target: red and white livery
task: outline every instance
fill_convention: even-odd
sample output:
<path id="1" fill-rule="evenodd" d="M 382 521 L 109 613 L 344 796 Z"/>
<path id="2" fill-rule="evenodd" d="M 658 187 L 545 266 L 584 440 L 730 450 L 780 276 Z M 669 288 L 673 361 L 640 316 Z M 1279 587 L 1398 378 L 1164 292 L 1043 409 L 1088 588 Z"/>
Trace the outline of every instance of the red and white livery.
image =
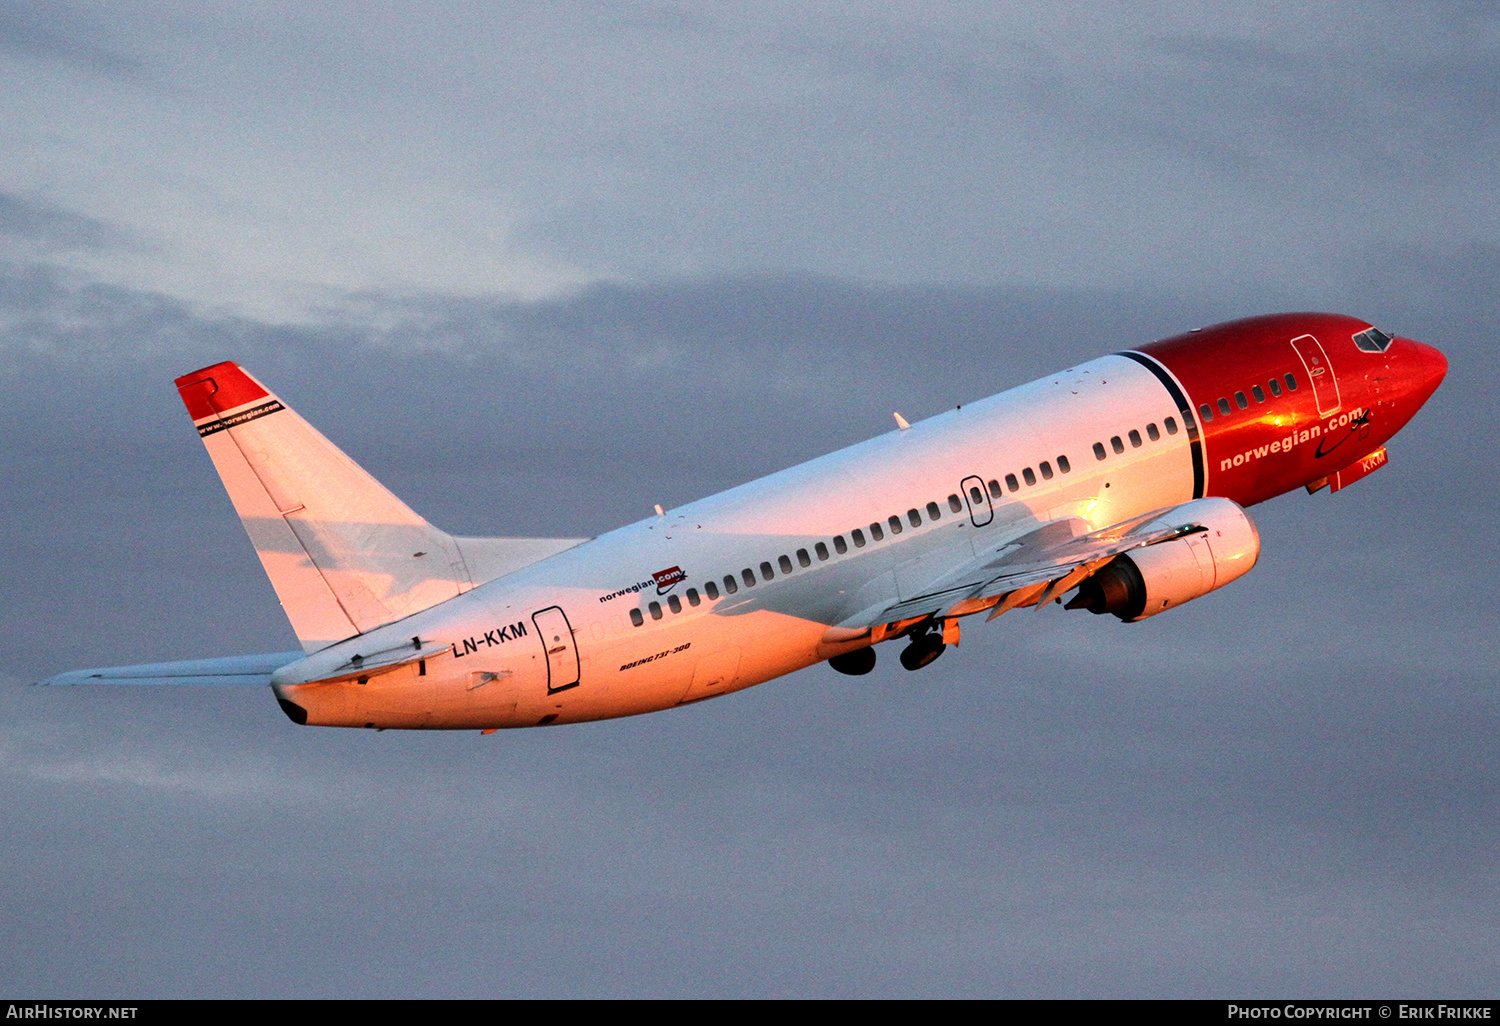
<path id="1" fill-rule="evenodd" d="M 655 711 L 739 690 L 825 660 L 844 673 L 869 672 L 880 642 L 899 641 L 902 665 L 918 670 L 958 640 L 962 618 L 1054 602 L 1134 622 L 1221 588 L 1254 566 L 1261 540 L 1244 508 L 1299 487 L 1337 491 L 1385 464 L 1387 444 L 1441 384 L 1447 362 L 1438 350 L 1342 315 L 1282 314 L 1221 324 L 1098 359 L 909 426 L 902 418 L 888 434 L 591 539 L 464 538 L 447 535 L 407 507 L 237 364 L 224 362 L 177 379 L 179 391 L 302 645 L 300 652 L 69 672 L 46 683 L 269 683 L 284 711 L 297 723 L 353 727 L 498 729 L 585 721 Z"/>

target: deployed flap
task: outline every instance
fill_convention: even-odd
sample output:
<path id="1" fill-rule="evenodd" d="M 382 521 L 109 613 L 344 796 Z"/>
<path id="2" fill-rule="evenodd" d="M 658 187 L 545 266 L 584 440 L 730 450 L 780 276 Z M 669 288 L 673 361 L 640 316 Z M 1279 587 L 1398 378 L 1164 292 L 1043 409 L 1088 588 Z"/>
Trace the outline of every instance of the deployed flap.
<path id="1" fill-rule="evenodd" d="M 41 681 L 39 685 L 111 684 L 116 685 L 252 685 L 269 686 L 274 670 L 303 658 L 301 651 L 257 655 L 225 657 L 73 671 L 59 674 Z"/>
<path id="2" fill-rule="evenodd" d="M 878 610 L 869 610 L 838 625 L 846 630 L 856 628 L 855 618 L 867 621 L 859 626 L 887 624 L 924 616 L 963 615 L 985 609 L 1003 596 L 1013 597 L 999 603 L 996 614 L 1016 606 L 1045 602 L 1071 588 L 1121 553 L 1164 542 L 1204 529 L 1196 522 L 1210 504 L 1229 502 L 1223 499 L 1202 499 L 1164 510 L 1158 510 L 1094 531 L 1084 519 L 1073 517 L 1050 521 L 1004 543 L 986 548 L 970 561 L 934 579 L 922 594 Z"/>
<path id="3" fill-rule="evenodd" d="M 309 652 L 431 607 L 490 579 L 577 543 L 571 540 L 471 539 L 462 543 L 426 522 L 238 365 L 227 361 L 177 379 L 178 389 L 300 641 Z M 473 553 L 483 572 L 475 578 L 465 561 L 465 549 Z"/>
<path id="4" fill-rule="evenodd" d="M 1158 510 L 1096 531 L 1089 531 L 1087 522 L 1077 518 L 1051 522 L 1004 547 L 987 560 L 977 559 L 979 573 L 988 577 L 983 590 L 989 594 L 999 594 L 1034 584 L 1060 580 L 1081 567 L 1104 562 L 1123 552 L 1179 537 L 1191 529 L 1154 523 L 1165 511 Z M 1048 535 L 1049 528 L 1068 529 Z"/>

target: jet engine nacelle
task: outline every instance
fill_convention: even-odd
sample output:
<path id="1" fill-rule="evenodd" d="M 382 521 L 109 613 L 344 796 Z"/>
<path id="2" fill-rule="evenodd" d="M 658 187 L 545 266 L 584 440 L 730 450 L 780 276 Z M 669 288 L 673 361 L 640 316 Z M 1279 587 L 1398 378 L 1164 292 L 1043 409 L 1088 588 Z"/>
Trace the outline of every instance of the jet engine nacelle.
<path id="1" fill-rule="evenodd" d="M 1257 562 L 1260 546 L 1258 531 L 1244 509 L 1227 498 L 1205 498 L 1174 507 L 1138 529 L 1144 533 L 1171 527 L 1185 532 L 1181 537 L 1140 548 L 1117 557 L 1080 585 L 1076 597 L 1067 604 L 1068 609 L 1085 608 L 1094 614 L 1112 613 L 1128 623 L 1144 619 L 1220 588 L 1248 572 Z"/>

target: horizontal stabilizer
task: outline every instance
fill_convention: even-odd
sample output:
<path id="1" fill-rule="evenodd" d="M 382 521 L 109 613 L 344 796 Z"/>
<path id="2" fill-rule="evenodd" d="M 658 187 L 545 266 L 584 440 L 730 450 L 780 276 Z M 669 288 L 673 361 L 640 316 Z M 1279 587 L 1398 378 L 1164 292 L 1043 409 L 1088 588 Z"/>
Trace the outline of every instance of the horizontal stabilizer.
<path id="1" fill-rule="evenodd" d="M 40 686 L 93 684 L 120 685 L 210 685 L 269 686 L 272 674 L 276 669 L 301 659 L 303 654 L 299 651 L 290 652 L 213 658 L 71 671 L 39 681 Z"/>

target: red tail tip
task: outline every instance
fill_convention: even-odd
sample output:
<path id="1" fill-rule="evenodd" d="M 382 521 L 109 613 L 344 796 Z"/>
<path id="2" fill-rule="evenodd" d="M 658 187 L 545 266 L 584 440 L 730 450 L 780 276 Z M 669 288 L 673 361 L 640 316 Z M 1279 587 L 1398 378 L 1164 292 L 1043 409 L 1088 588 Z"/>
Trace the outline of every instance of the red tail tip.
<path id="1" fill-rule="evenodd" d="M 218 415 L 268 396 L 268 392 L 235 363 L 226 361 L 193 372 L 177 379 L 175 383 L 190 416 L 195 422 Z"/>

